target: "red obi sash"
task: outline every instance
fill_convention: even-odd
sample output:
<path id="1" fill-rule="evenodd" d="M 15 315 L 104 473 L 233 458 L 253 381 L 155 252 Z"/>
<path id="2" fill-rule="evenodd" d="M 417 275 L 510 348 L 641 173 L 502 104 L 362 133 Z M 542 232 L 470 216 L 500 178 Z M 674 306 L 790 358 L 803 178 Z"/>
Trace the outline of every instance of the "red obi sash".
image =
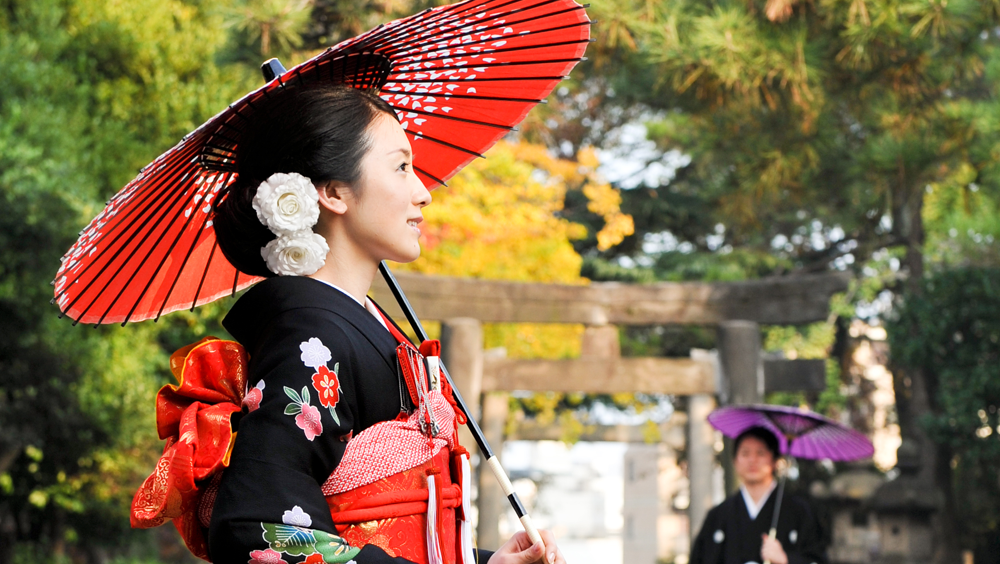
<path id="1" fill-rule="evenodd" d="M 418 466 L 346 492 L 326 496 L 339 535 L 352 546 L 377 545 L 392 556 L 399 556 L 418 563 L 458 563 L 473 564 L 475 560 L 471 555 L 471 534 L 462 535 L 467 516 L 468 502 L 463 505 L 463 485 L 468 487 L 468 453 L 442 450 L 430 460 Z"/>
<path id="2" fill-rule="evenodd" d="M 401 556 L 419 564 L 474 564 L 471 525 L 469 520 L 471 472 L 468 452 L 457 443 L 457 425 L 464 423 L 464 415 L 455 408 L 451 387 L 444 378 L 438 392 L 429 385 L 434 371 L 426 368 L 436 365 L 440 347 L 439 341 L 424 341 L 419 351 L 386 319 L 387 326 L 400 343 L 397 354 L 411 400 L 417 408 L 411 414 L 374 425 L 350 440 L 340 464 L 322 486 L 338 533 L 353 547 L 375 544 L 393 556 Z M 179 384 L 164 386 L 157 394 L 157 426 L 160 438 L 167 441 L 159 463 L 134 496 L 131 511 L 131 525 L 137 528 L 150 528 L 172 520 L 192 554 L 209 561 L 206 538 L 221 470 L 228 465 L 235 434 L 231 427 L 230 416 L 241 409 L 247 390 L 248 355 L 240 344 L 208 337 L 171 355 L 171 369 Z"/>
<path id="3" fill-rule="evenodd" d="M 473 563 L 471 524 L 469 520 L 471 472 L 468 452 L 457 442 L 457 425 L 464 422 L 464 416 L 456 409 L 451 388 L 446 379 L 435 374 L 440 348 L 439 341 L 425 341 L 418 350 L 385 318 L 387 326 L 399 342 L 397 356 L 412 402 L 417 408 L 412 414 L 369 427 L 350 441 L 341 462 L 322 487 L 339 534 L 352 546 L 377 545 L 392 556 L 400 556 L 419 564 Z M 429 383 L 434 379 L 439 381 L 439 391 Z"/>
<path id="4" fill-rule="evenodd" d="M 176 351 L 170 358 L 171 370 L 179 383 L 162 387 L 156 398 L 157 429 L 160 439 L 167 441 L 162 455 L 153 472 L 140 487 L 133 499 L 130 520 L 134 528 L 151 528 L 171 519 L 191 552 L 208 561 L 206 536 L 214 495 L 221 469 L 228 465 L 235 434 L 231 429 L 230 416 L 240 410 L 247 386 L 247 354 L 239 343 L 208 337 L 200 341 Z"/>

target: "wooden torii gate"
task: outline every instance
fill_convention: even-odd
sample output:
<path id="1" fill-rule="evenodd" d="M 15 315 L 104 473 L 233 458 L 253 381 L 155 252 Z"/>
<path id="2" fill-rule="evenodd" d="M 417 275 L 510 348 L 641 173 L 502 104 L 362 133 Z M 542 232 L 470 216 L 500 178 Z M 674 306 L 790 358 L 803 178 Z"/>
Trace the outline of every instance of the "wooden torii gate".
<path id="1" fill-rule="evenodd" d="M 481 427 L 497 453 L 501 451 L 507 414 L 507 392 L 516 390 L 602 393 L 631 392 L 688 395 L 688 463 L 691 488 L 690 521 L 694 531 L 711 506 L 711 470 L 714 460 L 712 432 L 706 421 L 718 395 L 727 403 L 759 403 L 765 391 L 822 389 L 825 385 L 825 362 L 765 360 L 761 354 L 759 324 L 794 325 L 824 320 L 828 317 L 830 296 L 848 289 L 849 274 L 836 272 L 728 283 L 660 283 L 652 284 L 594 283 L 582 286 L 463 279 L 402 273 L 395 274 L 420 319 L 441 321 L 444 361 L 471 409 L 480 406 Z M 482 322 L 572 323 L 585 325 L 580 359 L 532 360 L 485 357 L 483 349 Z M 707 358 L 621 358 L 617 325 L 650 325 L 654 324 L 689 324 L 718 326 L 718 361 Z M 500 546 L 497 523 L 506 508 L 504 494 L 488 473 L 481 473 L 478 498 L 479 517 L 478 536 L 482 546 Z M 403 318 L 386 286 L 379 280 L 371 291 L 395 318 Z M 620 431 L 602 429 L 593 438 L 628 436 Z M 468 436 L 462 443 L 474 444 Z"/>

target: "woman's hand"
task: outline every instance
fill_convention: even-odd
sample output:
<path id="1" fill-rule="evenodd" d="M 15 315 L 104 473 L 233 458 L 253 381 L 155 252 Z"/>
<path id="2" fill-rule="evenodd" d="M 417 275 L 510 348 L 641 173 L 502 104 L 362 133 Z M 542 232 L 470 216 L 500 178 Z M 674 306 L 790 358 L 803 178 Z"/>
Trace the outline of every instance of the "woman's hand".
<path id="1" fill-rule="evenodd" d="M 779 540 L 770 537 L 766 533 L 763 537 L 761 552 L 761 557 L 763 561 L 773 564 L 787 564 L 788 560 L 787 556 Z"/>
<path id="2" fill-rule="evenodd" d="M 494 553 L 487 564 L 567 564 L 556 544 L 554 535 L 546 530 L 540 530 L 539 533 L 544 543 L 544 548 L 541 543 L 532 544 L 531 540 L 525 532 L 519 531 Z"/>

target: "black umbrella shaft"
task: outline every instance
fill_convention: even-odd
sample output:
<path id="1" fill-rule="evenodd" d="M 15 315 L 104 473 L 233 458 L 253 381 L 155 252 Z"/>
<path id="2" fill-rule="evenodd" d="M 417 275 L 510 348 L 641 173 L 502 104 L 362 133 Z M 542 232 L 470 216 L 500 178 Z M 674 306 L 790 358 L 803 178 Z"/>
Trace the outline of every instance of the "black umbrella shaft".
<path id="1" fill-rule="evenodd" d="M 786 476 L 782 476 L 779 482 L 777 491 L 776 500 L 770 531 L 770 536 L 775 537 L 779 518 L 785 485 Z"/>
<path id="2" fill-rule="evenodd" d="M 772 521 L 769 533 L 769 537 L 773 539 L 777 536 L 777 528 L 785 484 L 786 477 L 784 474 L 780 479 L 777 491 L 776 500 Z M 764 564 L 770 564 L 770 561 L 765 560 Z"/>
<path id="3" fill-rule="evenodd" d="M 447 370 L 442 362 L 439 366 L 453 390 L 453 396 L 459 408 L 466 417 L 467 426 L 479 446 L 481 455 L 495 476 L 526 532 L 533 542 L 542 542 L 541 538 L 531 521 L 530 517 L 496 456 L 495 456 L 475 418 L 468 408 L 458 389 Z M 414 331 L 421 342 L 427 340 L 428 336 L 412 307 L 395 278 L 385 264 L 381 261 L 379 269 Z"/>
<path id="4" fill-rule="evenodd" d="M 394 276 L 383 262 L 380 262 L 379 269 L 412 328 L 421 342 L 427 340 L 428 336 L 420 321 L 417 317 L 413 309 Z M 481 453 L 487 459 L 492 458 L 494 454 L 483 434 L 473 414 L 468 407 L 442 361 L 440 368 L 452 388 L 454 397 L 459 408 L 467 419 L 467 425 L 478 445 Z"/>

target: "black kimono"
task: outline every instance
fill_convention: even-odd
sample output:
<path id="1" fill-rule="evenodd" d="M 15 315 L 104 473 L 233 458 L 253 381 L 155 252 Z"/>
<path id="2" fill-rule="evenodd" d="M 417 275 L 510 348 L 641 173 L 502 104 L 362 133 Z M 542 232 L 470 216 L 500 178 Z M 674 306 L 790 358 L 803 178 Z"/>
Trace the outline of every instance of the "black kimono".
<path id="1" fill-rule="evenodd" d="M 249 389 L 228 469 L 223 472 L 212 514 L 209 541 L 209 553 L 215 564 L 274 564 L 354 562 L 358 564 L 409 562 L 402 558 L 392 558 L 378 546 L 350 547 L 337 535 L 321 486 L 342 459 L 349 439 L 376 423 L 393 419 L 404 409 L 409 409 L 409 399 L 398 377 L 395 339 L 370 312 L 346 294 L 322 282 L 304 277 L 278 277 L 265 280 L 245 293 L 222 323 L 249 353 Z M 491 553 L 480 553 L 480 562 L 486 562 Z"/>
<path id="2" fill-rule="evenodd" d="M 741 564 L 761 562 L 762 536 L 769 532 L 775 507 L 776 491 L 771 493 L 755 519 L 751 518 L 741 492 L 739 490 L 709 512 L 691 549 L 690 564 Z M 782 501 L 776 536 L 787 556 L 790 564 L 825 564 L 826 558 L 817 519 L 805 501 L 787 494 Z"/>

